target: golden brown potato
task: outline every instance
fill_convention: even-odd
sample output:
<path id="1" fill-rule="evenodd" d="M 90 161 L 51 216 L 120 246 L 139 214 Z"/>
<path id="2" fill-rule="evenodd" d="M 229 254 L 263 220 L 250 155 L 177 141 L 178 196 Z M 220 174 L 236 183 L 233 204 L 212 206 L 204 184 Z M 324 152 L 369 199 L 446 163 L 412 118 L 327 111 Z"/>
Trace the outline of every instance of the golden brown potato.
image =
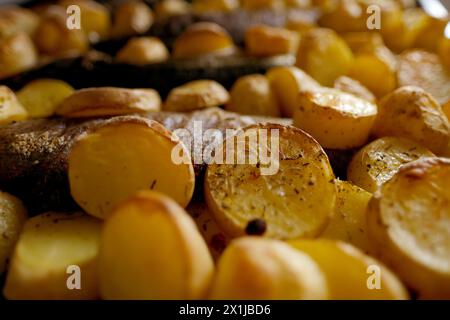
<path id="1" fill-rule="evenodd" d="M 376 137 L 392 136 L 409 138 L 421 144 L 429 149 L 438 155 L 447 153 L 450 140 L 450 124 L 437 101 L 428 93 L 419 87 L 407 86 L 399 88 L 384 98 L 380 102 L 377 119 L 375 123 L 373 131 Z"/>
<path id="2" fill-rule="evenodd" d="M 343 242 L 322 239 L 318 240 L 293 240 L 288 243 L 300 252 L 308 255 L 316 262 L 322 271 L 326 278 L 326 282 L 329 288 L 329 299 L 372 300 L 378 299 L 387 300 L 393 299 L 398 300 L 408 299 L 408 295 L 407 290 L 396 276 L 386 267 L 378 261 L 371 257 L 366 255 L 356 248 Z"/>
<path id="3" fill-rule="evenodd" d="M 447 117 L 447 118 L 450 122 L 450 100 L 442 106 L 442 109 L 444 113 Z"/>
<path id="4" fill-rule="evenodd" d="M 266 56 L 271 56 L 283 54 L 294 54 L 298 48 L 299 38 L 299 34 L 284 28 L 279 28 L 262 25 L 256 25 L 247 29 L 245 33 L 245 43 L 246 51 L 248 55 L 261 57 Z"/>
<path id="5" fill-rule="evenodd" d="M 450 74 L 442 64 L 439 56 L 433 53 L 422 50 L 411 50 L 403 53 L 399 59 L 398 74 L 397 74 L 399 86 L 417 86 L 428 92 L 441 104 L 443 104 L 450 100 Z"/>
<path id="6" fill-rule="evenodd" d="M 326 299 L 328 295 L 328 289 L 325 278 L 320 268 L 308 255 L 294 249 L 281 241 L 252 237 L 245 237 L 232 241 L 219 260 L 216 273 L 211 290 L 210 298 L 224 300 L 264 300 L 281 299 L 286 300 L 309 299 Z"/>
<path id="7" fill-rule="evenodd" d="M 156 190 L 168 195 L 185 208 L 192 197 L 195 184 L 195 176 L 189 153 L 175 135 L 168 131 L 158 122 L 132 116 L 121 118 L 114 118 L 101 124 L 79 138 L 72 148 L 68 161 L 68 175 L 71 194 L 73 198 L 87 213 L 100 218 L 108 217 L 117 204 L 136 192 L 142 190 Z M 177 155 L 180 161 L 174 161 L 174 150 L 179 150 L 181 154 Z"/>
<path id="8" fill-rule="evenodd" d="M 19 101 L 27 111 L 29 117 L 34 118 L 47 117 L 52 116 L 59 105 L 63 100 L 73 93 L 74 89 L 70 85 L 63 81 L 54 79 L 38 79 L 30 82 L 17 92 L 17 97 Z"/>
<path id="9" fill-rule="evenodd" d="M 354 59 L 352 52 L 345 42 L 332 30 L 327 29 L 317 28 L 306 32 L 302 37 L 297 55 L 297 66 L 301 68 L 310 75 L 322 85 L 327 86 L 332 86 L 335 80 L 340 76 L 345 74 L 349 71 Z"/>
<path id="10" fill-rule="evenodd" d="M 82 213 L 56 213 L 50 212 L 31 218 L 26 223 L 15 248 L 11 261 L 10 269 L 7 276 L 4 292 L 6 299 L 35 299 L 39 300 L 56 299 L 99 299 L 97 264 L 97 258 L 99 249 L 101 224 L 99 220 Z"/>
<path id="11" fill-rule="evenodd" d="M 216 11 L 223 12 L 227 12 L 232 11 L 236 9 L 240 6 L 239 0 L 195 0 L 193 1 L 192 2 L 192 8 L 194 12 L 199 13 L 212 12 Z"/>
<path id="12" fill-rule="evenodd" d="M 175 41 L 172 53 L 174 58 L 186 58 L 209 54 L 221 55 L 234 53 L 235 49 L 233 41 L 227 32 L 227 31 L 217 24 L 208 22 L 201 22 L 193 24 L 187 28 L 185 32 L 180 35 Z"/>
<path id="13" fill-rule="evenodd" d="M 320 236 L 322 238 L 332 239 L 344 241 L 353 245 L 367 253 L 369 249 L 366 226 L 366 213 L 368 204 L 372 196 L 372 194 L 348 182 L 344 181 L 336 180 L 337 191 L 337 195 L 335 213 L 331 219 L 326 229 Z"/>
<path id="14" fill-rule="evenodd" d="M 320 17 L 318 22 L 321 27 L 328 28 L 332 29 L 338 32 L 361 31 L 365 31 L 367 28 L 366 24 L 367 18 L 366 14 L 362 7 L 357 0 L 339 0 L 335 6 L 330 11 L 326 12 Z"/>
<path id="15" fill-rule="evenodd" d="M 438 48 L 439 42 L 443 35 L 444 35 L 444 31 L 447 25 L 450 21 L 449 17 L 445 18 L 437 18 L 427 15 L 426 17 L 427 19 L 425 27 L 421 31 L 417 37 L 415 42 L 414 47 L 418 47 L 432 52 L 436 52 Z"/>
<path id="16" fill-rule="evenodd" d="M 99 87 L 97 88 L 90 88 L 77 90 L 60 103 L 56 111 L 57 114 L 65 117 L 76 118 L 106 116 L 120 115 L 134 113 L 143 113 L 151 111 L 156 111 L 160 110 L 161 104 L 161 99 L 158 93 L 152 89 L 130 89 L 110 87 Z"/>
<path id="17" fill-rule="evenodd" d="M 0 234 L 2 235 L 2 239 L 0 242 L 0 274 L 3 274 L 7 267 L 8 261 L 21 232 L 24 224 L 27 218 L 27 210 L 19 199 L 9 194 L 0 191 Z"/>
<path id="18" fill-rule="evenodd" d="M 369 239 L 374 252 L 384 262 L 391 267 L 408 286 L 417 292 L 420 298 L 448 299 L 450 295 L 450 237 L 450 211 L 448 207 L 450 202 L 450 195 L 448 191 L 450 178 L 450 160 L 443 158 L 424 158 L 402 166 L 396 175 L 382 186 L 372 199 L 369 205 L 368 218 L 368 229 Z"/>
<path id="19" fill-rule="evenodd" d="M 151 191 L 143 191 L 132 196 L 118 206 L 106 221 L 102 233 L 99 262 L 100 285 L 102 299 L 198 299 L 205 298 L 214 270 L 213 262 L 207 247 L 191 217 L 175 202 L 167 196 Z"/>
<path id="20" fill-rule="evenodd" d="M 115 9 L 114 14 L 114 20 L 113 24 L 112 31 L 113 36 L 117 37 L 121 37 L 145 33 L 145 32 L 149 30 L 152 25 L 154 21 L 153 11 L 148 7 L 146 3 L 140 0 L 130 0 L 121 4 Z"/>
<path id="21" fill-rule="evenodd" d="M 230 111 L 248 115 L 259 115 L 276 117 L 280 117 L 280 109 L 277 102 L 276 97 L 270 85 L 269 81 L 265 76 L 258 74 L 254 74 L 241 77 L 234 84 L 230 91 L 230 97 L 229 101 L 226 105 L 225 109 Z"/>
<path id="22" fill-rule="evenodd" d="M 0 86 L 0 125 L 7 124 L 14 121 L 17 121 L 26 119 L 28 115 L 25 109 L 18 100 L 15 94 L 8 87 L 4 86 Z"/>
<path id="23" fill-rule="evenodd" d="M 187 14 L 191 11 L 191 5 L 187 1 L 183 0 L 163 0 L 158 2 L 155 6 L 155 15 L 158 20 L 163 20 L 173 16 L 177 16 Z"/>
<path id="24" fill-rule="evenodd" d="M 28 9 L 16 6 L 5 6 L 0 9 L 0 39 L 7 37 L 19 32 L 23 32 L 31 36 L 36 29 L 39 23 L 39 16 L 34 12 Z"/>
<path id="25" fill-rule="evenodd" d="M 36 65 L 38 61 L 38 56 L 33 43 L 27 34 L 22 32 L 19 32 L 5 38 L 0 41 L 0 79 L 8 77 L 29 69 Z"/>
<path id="26" fill-rule="evenodd" d="M 118 52 L 116 57 L 117 61 L 124 63 L 135 65 L 144 65 L 148 64 L 161 62 L 166 61 L 170 58 L 170 54 L 168 50 L 162 41 L 155 37 L 141 37 L 130 39 L 124 47 Z"/>
<path id="27" fill-rule="evenodd" d="M 333 213 L 336 194 L 333 172 L 327 157 L 321 146 L 310 136 L 301 130 L 293 127 L 267 123 L 248 127 L 229 138 L 215 150 L 217 161 L 208 165 L 205 177 L 205 199 L 214 217 L 222 229 L 231 236 L 240 236 L 246 233 L 256 225 L 259 232 L 273 238 L 288 239 L 317 236 L 325 227 Z"/>
<path id="28" fill-rule="evenodd" d="M 367 145 L 355 154 L 352 159 L 348 168 L 348 179 L 358 186 L 372 193 L 376 191 L 397 172 L 400 166 L 423 157 L 431 157 L 435 155 L 432 152 L 415 142 L 406 138 L 396 137 L 384 137 L 374 141 Z"/>
<path id="29" fill-rule="evenodd" d="M 367 52 L 373 52 L 379 47 L 384 45 L 383 38 L 379 33 L 375 32 L 369 32 L 347 32 L 342 34 L 342 37 L 355 55 L 356 54 Z"/>
<path id="30" fill-rule="evenodd" d="M 200 109 L 219 106 L 223 105 L 229 101 L 229 93 L 222 85 L 215 81 L 209 80 L 196 80 L 171 90 L 163 106 L 164 110 L 169 111 L 187 112 Z"/>
<path id="31" fill-rule="evenodd" d="M 362 145 L 367 141 L 377 114 L 377 106 L 370 102 L 359 98 L 353 95 L 334 89 L 323 88 L 312 91 L 300 92 L 298 106 L 294 114 L 294 125 L 304 130 L 313 136 L 323 147 L 333 149 L 348 149 L 358 147 Z"/>
<path id="32" fill-rule="evenodd" d="M 253 10 L 272 9 L 278 10 L 286 8 L 283 0 L 240 0 L 241 5 L 242 9 L 249 10 Z"/>
<path id="33" fill-rule="evenodd" d="M 334 88 L 354 95 L 360 98 L 364 99 L 373 103 L 376 103 L 376 97 L 365 87 L 359 82 L 349 77 L 345 76 L 340 76 L 342 77 L 337 78 L 335 82 L 334 83 Z"/>
<path id="34" fill-rule="evenodd" d="M 287 21 L 284 27 L 292 31 L 296 32 L 301 35 L 310 30 L 317 27 L 317 24 L 315 20 L 309 16 L 305 15 L 293 15 L 287 17 Z"/>
<path id="35" fill-rule="evenodd" d="M 299 68 L 291 66 L 293 67 L 276 67 L 269 70 L 266 75 L 270 82 L 273 91 L 277 99 L 281 109 L 281 114 L 286 117 L 292 117 L 298 105 L 298 96 L 301 91 L 314 90 L 321 87 L 319 83 Z"/>
<path id="36" fill-rule="evenodd" d="M 442 63 L 447 69 L 447 72 L 450 72 L 450 36 L 448 37 L 442 37 L 439 42 L 438 47 L 438 53 Z"/>

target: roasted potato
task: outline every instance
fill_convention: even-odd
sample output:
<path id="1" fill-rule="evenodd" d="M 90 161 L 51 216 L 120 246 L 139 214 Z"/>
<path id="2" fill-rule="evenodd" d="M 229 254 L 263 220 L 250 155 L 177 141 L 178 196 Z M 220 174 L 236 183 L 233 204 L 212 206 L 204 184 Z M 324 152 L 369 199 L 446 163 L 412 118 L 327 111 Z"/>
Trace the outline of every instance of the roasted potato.
<path id="1" fill-rule="evenodd" d="M 450 202 L 450 195 L 448 191 L 448 184 L 450 180 L 450 160 L 442 158 L 424 158 L 407 164 L 401 167 L 396 175 L 382 186 L 372 199 L 369 205 L 368 216 L 368 234 L 373 252 L 384 262 L 394 270 L 401 279 L 405 281 L 407 285 L 418 293 L 419 298 L 431 298 L 446 299 L 450 298 L 450 222 L 450 211 L 448 207 Z"/>
<path id="2" fill-rule="evenodd" d="M 92 117 L 120 115 L 134 113 L 143 113 L 151 111 L 156 111 L 160 110 L 161 104 L 161 99 L 158 93 L 152 89 L 131 89 L 108 87 L 100 87 L 98 88 L 88 88 L 75 91 L 60 103 L 56 111 L 57 114 L 69 118 L 77 118 Z"/>
<path id="3" fill-rule="evenodd" d="M 168 131 L 158 122 L 137 117 L 129 117 L 125 119 L 115 118 L 102 124 L 81 137 L 72 148 L 68 160 L 68 174 L 71 194 L 74 200 L 88 213 L 100 218 L 104 218 L 110 215 L 114 206 L 137 191 L 150 189 L 162 192 L 170 196 L 183 207 L 187 206 L 192 197 L 195 183 L 195 177 L 190 155 L 177 137 Z"/>
<path id="4" fill-rule="evenodd" d="M 280 109 L 274 92 L 273 91 L 269 81 L 265 76 L 258 74 L 254 74 L 241 77 L 234 84 L 230 91 L 230 98 L 225 108 L 226 110 L 249 115 L 259 115 L 276 117 L 280 117 Z"/>
<path id="5" fill-rule="evenodd" d="M 450 100 L 450 74 L 443 65 L 437 54 L 417 49 L 414 50 L 406 51 L 399 57 L 398 72 L 397 74 L 399 86 L 417 86 L 428 92 L 441 104 L 443 104 Z"/>
<path id="6" fill-rule="evenodd" d="M 328 289 L 325 278 L 320 268 L 308 255 L 298 251 L 286 244 L 280 241 L 255 237 L 243 237 L 232 242 L 218 261 L 217 270 L 211 290 L 210 298 L 222 300 L 257 300 L 280 299 L 290 300 L 305 299 L 326 299 L 328 295 Z"/>
<path id="7" fill-rule="evenodd" d="M 157 2 L 155 6 L 155 15 L 157 20 L 163 20 L 173 16 L 177 16 L 190 13 L 192 9 L 190 3 L 184 0 L 163 0 Z"/>
<path id="8" fill-rule="evenodd" d="M 354 54 L 364 53 L 364 52 L 368 53 L 373 52 L 379 47 L 384 45 L 383 38 L 379 33 L 375 32 L 362 31 L 360 32 L 347 32 L 342 34 L 342 37 L 347 44 L 351 49 Z"/>
<path id="9" fill-rule="evenodd" d="M 234 53 L 235 47 L 232 39 L 226 30 L 217 24 L 209 22 L 200 22 L 190 25 L 175 41 L 172 54 L 174 58 L 189 58 L 208 54 L 223 55 Z"/>
<path id="10" fill-rule="evenodd" d="M 366 13 L 364 12 L 362 7 L 357 0 L 337 0 L 335 6 L 331 10 L 326 12 L 320 17 L 318 22 L 321 27 L 329 28 L 339 32 L 359 31 L 363 31 L 367 29 L 366 23 L 367 19 Z"/>
<path id="11" fill-rule="evenodd" d="M 312 258 L 319 266 L 326 278 L 326 282 L 329 287 L 329 299 L 371 300 L 380 299 L 385 300 L 389 299 L 402 300 L 408 298 L 408 294 L 406 289 L 397 277 L 386 267 L 376 260 L 350 245 L 339 241 L 334 241 L 322 239 L 320 240 L 293 240 L 288 243 L 302 253 L 306 254 Z"/>
<path id="12" fill-rule="evenodd" d="M 192 7 L 193 11 L 197 13 L 214 12 L 216 11 L 221 12 L 227 12 L 235 10 L 240 6 L 239 0 L 193 0 L 192 3 Z"/>
<path id="13" fill-rule="evenodd" d="M 48 117 L 53 115 L 61 102 L 66 98 L 73 93 L 74 89 L 70 85 L 63 81 L 54 79 L 38 79 L 29 83 L 17 92 L 17 98 L 26 110 L 29 117 L 34 118 Z"/>
<path id="14" fill-rule="evenodd" d="M 39 17 L 36 13 L 29 9 L 16 6 L 7 6 L 0 9 L 0 39 L 3 39 L 17 33 L 22 32 L 26 33 L 30 36 L 34 33 L 39 23 Z"/>
<path id="15" fill-rule="evenodd" d="M 112 28 L 112 35 L 115 37 L 121 37 L 140 34 L 144 33 L 149 30 L 152 25 L 154 21 L 153 11 L 148 7 L 146 3 L 140 0 L 130 0 L 121 4 L 115 8 L 114 15 L 114 20 Z"/>
<path id="16" fill-rule="evenodd" d="M 382 99 L 379 106 L 378 114 L 373 131 L 376 137 L 392 136 L 409 138 L 421 144 L 429 149 L 436 155 L 447 154 L 450 140 L 450 126 L 449 122 L 437 101 L 428 93 L 419 87 L 406 86 L 408 87 L 401 87 Z"/>
<path id="17" fill-rule="evenodd" d="M 423 157 L 431 157 L 435 155 L 423 146 L 413 141 L 406 138 L 396 137 L 383 137 L 372 142 L 364 147 L 354 155 L 348 168 L 348 172 L 347 176 L 350 181 L 360 187 L 372 193 L 376 191 L 397 172 L 400 167 L 405 164 Z"/>
<path id="18" fill-rule="evenodd" d="M 315 28 L 303 34 L 301 39 L 297 56 L 297 66 L 301 68 L 310 75 L 322 85 L 327 86 L 332 86 L 336 78 L 347 73 L 352 65 L 354 58 L 352 52 L 345 42 L 334 31 L 329 29 Z"/>
<path id="19" fill-rule="evenodd" d="M 28 115 L 25 109 L 18 100 L 15 94 L 8 87 L 4 86 L 0 86 L 0 125 L 9 123 L 15 121 L 22 120 L 26 119 Z"/>
<path id="20" fill-rule="evenodd" d="M 439 42 L 438 49 L 438 53 L 442 63 L 447 69 L 447 72 L 450 72 L 450 35 L 447 37 L 442 37 L 442 38 Z M 450 26 L 449 29 L 450 31 Z"/>
<path id="21" fill-rule="evenodd" d="M 213 262 L 207 247 L 191 217 L 175 202 L 167 196 L 151 191 L 142 191 L 132 196 L 115 208 L 111 216 L 106 220 L 102 233 L 99 260 L 100 285 L 102 298 L 107 299 L 196 299 L 205 298 L 214 270 Z"/>
<path id="22" fill-rule="evenodd" d="M 95 299 L 99 297 L 98 284 L 97 262 L 100 240 L 100 221 L 82 213 L 56 213 L 50 212 L 31 218 L 26 223 L 14 250 L 4 290 L 7 299 Z"/>
<path id="23" fill-rule="evenodd" d="M 297 33 L 284 28 L 280 28 L 261 25 L 256 25 L 247 29 L 245 33 L 245 44 L 247 55 L 261 57 L 268 56 L 272 56 L 284 54 L 294 54 L 298 48 L 299 36 Z"/>
<path id="24" fill-rule="evenodd" d="M 441 39 L 444 34 L 446 27 L 450 21 L 449 17 L 444 18 L 440 18 L 434 17 L 427 15 L 427 19 L 426 24 L 421 31 L 417 37 L 415 42 L 414 47 L 419 47 L 431 52 L 436 52 L 438 48 L 439 44 L 439 40 Z"/>
<path id="25" fill-rule="evenodd" d="M 313 90 L 321 87 L 320 84 L 299 68 L 295 67 L 276 67 L 269 70 L 266 75 L 270 82 L 273 91 L 277 99 L 281 109 L 281 114 L 286 117 L 293 117 L 295 110 L 298 106 L 298 96 L 301 91 Z"/>
<path id="26" fill-rule="evenodd" d="M 135 65 L 143 65 L 167 61 L 170 57 L 170 53 L 162 41 L 157 38 L 153 37 L 140 37 L 130 39 L 124 47 L 117 53 L 116 60 L 119 62 Z"/>
<path id="27" fill-rule="evenodd" d="M 353 95 L 334 89 L 323 88 L 312 91 L 300 92 L 298 106 L 294 114 L 294 125 L 304 130 L 313 136 L 323 147 L 333 149 L 348 149 L 361 146 L 367 141 L 377 114 L 377 106 L 370 102 L 359 98 Z"/>
<path id="28" fill-rule="evenodd" d="M 0 79 L 8 77 L 29 69 L 36 65 L 38 61 L 38 55 L 35 47 L 29 36 L 25 33 L 19 32 L 0 40 Z"/>
<path id="29" fill-rule="evenodd" d="M 0 275 L 6 270 L 9 258 L 18 239 L 23 226 L 27 218 L 27 210 L 19 199 L 9 194 L 0 191 L 0 233 L 2 236 L 0 243 Z"/>
<path id="30" fill-rule="evenodd" d="M 354 95 L 360 98 L 364 99 L 373 103 L 376 103 L 376 97 L 365 87 L 358 81 L 346 76 L 338 77 L 334 83 L 334 88 Z"/>
<path id="31" fill-rule="evenodd" d="M 337 191 L 337 195 L 335 213 L 332 217 L 326 229 L 320 236 L 322 238 L 341 240 L 351 244 L 357 247 L 364 252 L 368 252 L 369 249 L 366 226 L 366 213 L 368 204 L 372 196 L 372 194 L 346 181 L 336 180 Z"/>
<path id="32" fill-rule="evenodd" d="M 336 191 L 333 172 L 327 157 L 321 146 L 310 136 L 301 130 L 293 127 L 267 123 L 248 127 L 229 138 L 215 149 L 216 161 L 208 165 L 205 176 L 205 199 L 214 217 L 222 229 L 231 236 L 240 236 L 246 233 L 247 226 L 256 220 L 267 226 L 265 236 L 281 239 L 291 239 L 299 237 L 313 237 L 318 235 L 326 226 L 334 210 Z"/>
<path id="33" fill-rule="evenodd" d="M 222 85 L 215 81 L 209 80 L 195 80 L 173 89 L 170 92 L 164 103 L 163 109 L 167 111 L 189 112 L 190 111 L 223 105 L 228 102 L 230 97 L 228 92 Z"/>

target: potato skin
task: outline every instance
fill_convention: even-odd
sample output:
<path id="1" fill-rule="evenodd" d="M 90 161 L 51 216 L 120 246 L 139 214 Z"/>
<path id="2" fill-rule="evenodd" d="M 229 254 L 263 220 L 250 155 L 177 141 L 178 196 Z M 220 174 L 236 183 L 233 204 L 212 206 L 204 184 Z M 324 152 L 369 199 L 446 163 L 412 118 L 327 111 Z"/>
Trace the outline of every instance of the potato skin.
<path id="1" fill-rule="evenodd" d="M 402 166 L 397 174 L 377 191 L 369 204 L 368 215 L 368 232 L 371 248 L 371 252 L 392 268 L 407 285 L 418 293 L 419 298 L 446 299 L 450 298 L 450 268 L 448 263 L 450 255 L 449 247 L 450 239 L 449 221 L 450 217 L 448 207 L 449 200 L 448 185 L 450 174 L 450 160 L 445 158 L 438 158 L 434 157 L 421 159 Z"/>

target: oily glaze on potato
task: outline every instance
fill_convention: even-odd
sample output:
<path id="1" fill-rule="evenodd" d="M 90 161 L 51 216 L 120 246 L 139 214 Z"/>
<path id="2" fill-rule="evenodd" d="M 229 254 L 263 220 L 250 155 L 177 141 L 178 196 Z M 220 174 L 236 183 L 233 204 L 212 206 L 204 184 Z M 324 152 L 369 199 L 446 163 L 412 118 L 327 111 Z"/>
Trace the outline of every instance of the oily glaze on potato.
<path id="1" fill-rule="evenodd" d="M 450 172 L 450 160 L 445 158 L 424 158 L 402 166 L 396 175 L 382 186 L 372 199 L 369 206 L 368 217 L 368 233 L 373 252 L 384 262 L 392 268 L 400 278 L 422 298 L 446 299 L 450 298 L 450 212 L 449 208 L 450 198 L 449 190 Z"/>
<path id="2" fill-rule="evenodd" d="M 408 299 L 408 294 L 405 288 L 398 278 L 386 267 L 378 261 L 362 252 L 351 245 L 338 241 L 319 239 L 321 240 L 293 240 L 288 243 L 299 251 L 308 255 L 317 263 L 325 276 L 329 289 L 329 299 L 372 300 L 380 299 L 385 300 L 393 299 L 398 300 Z"/>
<path id="3" fill-rule="evenodd" d="M 421 145 L 413 141 L 406 138 L 396 137 L 383 137 L 372 142 L 364 147 L 354 155 L 348 169 L 348 178 L 351 182 L 364 189 L 372 193 L 376 191 L 397 172 L 401 165 L 405 164 L 423 157 L 433 157 L 433 153 Z"/>
<path id="4" fill-rule="evenodd" d="M 292 248 L 287 244 L 280 241 L 255 237 L 245 237 L 233 240 L 218 261 L 217 270 L 210 293 L 210 299 L 229 300 L 261 300 L 280 299 L 287 300 L 310 299 L 326 299 L 328 295 L 328 290 L 323 273 L 316 263 L 307 255 Z"/>
<path id="5" fill-rule="evenodd" d="M 331 219 L 326 229 L 320 236 L 322 238 L 332 239 L 344 241 L 357 247 L 364 252 L 368 252 L 369 247 L 368 243 L 366 223 L 366 213 L 368 204 L 372 196 L 372 194 L 346 181 L 336 180 L 337 193 L 335 213 Z"/>
<path id="6" fill-rule="evenodd" d="M 207 204 L 220 227 L 231 236 L 239 236 L 245 234 L 248 223 L 256 219 L 262 219 L 267 226 L 266 236 L 285 240 L 300 237 L 314 237 L 324 229 L 333 212 L 336 193 L 333 173 L 327 157 L 321 146 L 309 135 L 297 128 L 267 123 L 248 127 L 241 131 L 234 137 L 230 138 L 215 151 L 220 159 L 208 166 L 205 177 L 205 196 Z"/>
<path id="7" fill-rule="evenodd" d="M 325 88 L 317 90 L 301 92 L 299 96 L 298 106 L 294 114 L 294 125 L 304 130 L 313 136 L 323 147 L 333 149 L 348 149 L 360 146 L 366 142 L 368 138 L 377 114 L 377 106 L 370 102 L 359 98 L 355 96 L 338 90 Z"/>
<path id="8" fill-rule="evenodd" d="M 408 138 L 417 142 L 428 148 L 434 153 L 438 155 L 447 153 L 450 140 L 450 126 L 449 122 L 437 101 L 427 92 L 418 87 L 407 86 L 409 87 L 401 87 L 382 99 L 379 105 L 377 119 L 375 123 L 373 132 L 376 137 L 392 136 Z"/>
<path id="9" fill-rule="evenodd" d="M 7 299 L 97 299 L 99 295 L 98 286 L 97 257 L 99 248 L 101 224 L 99 220 L 82 213 L 55 213 L 51 212 L 34 217 L 27 221 L 17 243 L 12 257 L 4 291 Z M 71 274 L 76 276 L 74 272 L 78 272 L 79 283 L 75 280 L 70 279 Z M 72 285 L 79 285 L 80 289 L 70 289 Z"/>
<path id="10" fill-rule="evenodd" d="M 213 275 L 214 265 L 206 244 L 199 233 L 193 220 L 178 204 L 168 197 L 152 191 L 144 191 L 135 194 L 119 205 L 105 223 L 102 233 L 99 260 L 100 285 L 102 299 L 200 299 L 205 297 Z"/>

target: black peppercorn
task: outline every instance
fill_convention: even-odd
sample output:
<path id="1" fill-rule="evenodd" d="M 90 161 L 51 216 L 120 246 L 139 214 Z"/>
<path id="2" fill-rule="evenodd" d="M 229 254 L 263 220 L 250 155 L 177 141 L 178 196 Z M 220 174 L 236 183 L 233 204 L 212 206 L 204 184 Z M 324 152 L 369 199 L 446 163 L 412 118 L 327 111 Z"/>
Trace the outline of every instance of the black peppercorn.
<path id="1" fill-rule="evenodd" d="M 263 219 L 257 218 L 248 222 L 245 231 L 247 235 L 263 235 L 266 231 L 267 227 L 266 223 Z"/>

